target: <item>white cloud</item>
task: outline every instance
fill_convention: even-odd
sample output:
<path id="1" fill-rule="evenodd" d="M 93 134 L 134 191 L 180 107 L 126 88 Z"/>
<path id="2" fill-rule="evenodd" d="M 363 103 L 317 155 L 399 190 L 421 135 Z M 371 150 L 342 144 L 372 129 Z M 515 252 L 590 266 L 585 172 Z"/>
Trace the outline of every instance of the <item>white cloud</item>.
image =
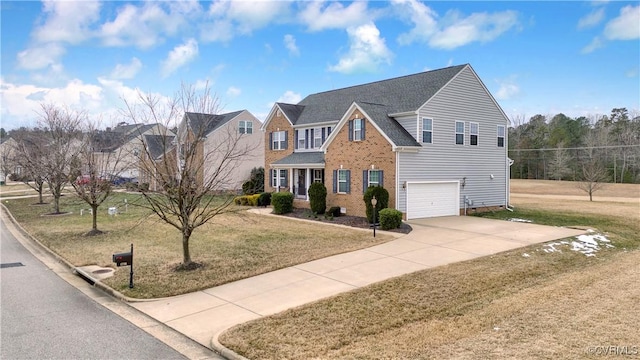
<path id="1" fill-rule="evenodd" d="M 495 80 L 499 84 L 499 88 L 495 95 L 496 99 L 501 100 L 507 100 L 511 99 L 516 96 L 520 93 L 520 87 L 516 83 L 515 78 L 513 76 L 507 79 Z"/>
<path id="2" fill-rule="evenodd" d="M 287 34 L 284 37 L 284 41 L 285 47 L 289 50 L 289 54 L 293 56 L 299 56 L 300 54 L 299 48 L 297 47 L 295 38 L 293 35 Z"/>
<path id="3" fill-rule="evenodd" d="M 341 58 L 338 64 L 329 67 L 330 71 L 345 73 L 350 73 L 362 71 L 368 72 L 375 71 L 382 62 L 390 65 L 393 55 L 386 45 L 384 38 L 380 38 L 380 33 L 374 23 L 370 23 L 356 27 L 347 29 L 350 40 L 350 49 L 348 53 Z"/>
<path id="4" fill-rule="evenodd" d="M 42 103 L 47 103 L 64 104 L 70 108 L 85 109 L 89 111 L 94 111 L 102 109 L 103 94 L 102 87 L 84 83 L 78 79 L 71 80 L 61 87 L 44 87 L 28 84 L 18 84 L 6 83 L 3 78 L 0 82 L 1 112 L 3 116 L 3 124 L 6 128 L 11 127 L 30 126 L 35 119 Z M 9 123 L 5 125 L 7 118 Z"/>
<path id="5" fill-rule="evenodd" d="M 18 66 L 24 69 L 33 70 L 40 69 L 52 66 L 59 66 L 59 58 L 63 56 L 66 51 L 64 47 L 59 44 L 53 43 L 49 43 L 29 48 L 17 54 Z"/>
<path id="6" fill-rule="evenodd" d="M 241 93 L 242 92 L 241 89 L 233 86 L 232 86 L 228 88 L 226 93 L 227 93 L 228 96 L 235 97 L 239 96 Z"/>
<path id="7" fill-rule="evenodd" d="M 639 73 L 639 69 L 636 67 L 637 68 L 633 68 L 626 71 L 625 74 L 626 77 L 631 78 L 638 77 Z"/>
<path id="8" fill-rule="evenodd" d="M 367 3 L 363 1 L 353 2 L 346 7 L 342 4 L 338 2 L 329 2 L 327 6 L 325 1 L 311 1 L 306 3 L 307 5 L 299 14 L 300 18 L 310 31 L 320 31 L 328 29 L 342 29 L 366 23 L 373 20 L 367 9 Z"/>
<path id="9" fill-rule="evenodd" d="M 133 45 L 140 48 L 149 48 L 163 41 L 163 35 L 175 35 L 179 29 L 186 21 L 185 16 L 193 13 L 193 8 L 185 6 L 173 6 L 166 12 L 161 6 L 165 3 L 147 2 L 142 2 L 142 6 L 138 7 L 132 4 L 127 4 L 119 8 L 116 18 L 112 21 L 104 23 L 100 30 L 100 36 L 103 40 L 104 44 L 108 46 L 126 46 Z"/>
<path id="10" fill-rule="evenodd" d="M 286 18 L 291 3 L 287 1 L 259 0 L 254 1 L 234 0 L 217 0 L 212 2 L 207 13 L 208 19 L 200 23 L 200 32 L 202 40 L 208 42 L 220 41 L 221 42 L 228 42 L 238 34 L 243 35 L 250 34 L 255 30 L 265 27 L 271 23 L 280 21 L 281 18 Z"/>
<path id="11" fill-rule="evenodd" d="M 163 62 L 162 67 L 162 76 L 165 77 L 169 76 L 179 68 L 187 64 L 197 57 L 199 50 L 197 41 L 194 39 L 188 39 L 184 44 L 176 46 L 168 55 L 167 59 Z"/>
<path id="12" fill-rule="evenodd" d="M 117 64 L 113 71 L 111 73 L 110 77 L 113 79 L 133 79 L 142 67 L 142 62 L 138 58 L 134 57 L 129 64 Z"/>
<path id="13" fill-rule="evenodd" d="M 52 42 L 67 42 L 73 44 L 79 43 L 92 36 L 89 26 L 99 19 L 99 14 L 101 5 L 99 1 L 94 0 L 76 1 L 65 1 L 43 0 L 43 9 L 45 20 L 43 24 L 35 28 L 32 34 L 34 40 L 41 43 Z"/>
<path id="14" fill-rule="evenodd" d="M 590 53 L 594 51 L 599 48 L 603 47 L 603 42 L 600 37 L 595 37 L 592 41 L 591 43 L 584 47 L 581 51 L 581 53 L 586 54 Z"/>
<path id="15" fill-rule="evenodd" d="M 618 17 L 608 22 L 603 33 L 607 39 L 614 40 L 632 40 L 640 38 L 640 5 L 634 7 L 629 5 L 622 8 Z"/>
<path id="16" fill-rule="evenodd" d="M 439 19 L 438 14 L 427 6 L 415 0 L 393 0 L 393 4 L 398 7 L 401 12 L 410 14 L 410 20 L 415 27 L 408 32 L 401 34 L 398 38 L 399 44 L 406 45 L 416 42 L 426 42 L 430 47 L 444 49 L 453 49 L 474 42 L 490 42 L 510 30 L 517 27 L 519 23 L 517 11 L 506 11 L 491 13 L 474 13 L 465 17 L 458 11 L 448 11 L 444 18 Z"/>
<path id="17" fill-rule="evenodd" d="M 604 19 L 605 13 L 604 8 L 593 10 L 593 11 L 580 19 L 577 25 L 578 29 L 583 29 L 592 27 L 597 25 Z"/>
<path id="18" fill-rule="evenodd" d="M 296 104 L 302 100 L 302 96 L 298 93 L 296 93 L 290 90 L 288 90 L 276 101 L 278 102 L 292 104 Z M 272 103 L 271 106 L 273 105 Z"/>

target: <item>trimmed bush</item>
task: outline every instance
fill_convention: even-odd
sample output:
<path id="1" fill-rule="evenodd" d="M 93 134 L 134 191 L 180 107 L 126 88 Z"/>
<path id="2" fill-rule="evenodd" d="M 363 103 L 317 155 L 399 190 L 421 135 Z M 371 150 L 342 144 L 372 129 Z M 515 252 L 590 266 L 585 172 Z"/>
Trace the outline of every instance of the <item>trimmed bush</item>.
<path id="1" fill-rule="evenodd" d="M 273 195 L 269 192 L 264 192 L 260 193 L 258 198 L 258 202 L 257 206 L 260 206 L 265 207 L 270 205 L 271 203 L 271 195 Z"/>
<path id="2" fill-rule="evenodd" d="M 253 195 L 244 195 L 235 197 L 233 201 L 236 205 L 249 206 L 257 206 L 259 197 L 260 197 L 260 194 L 257 194 Z"/>
<path id="3" fill-rule="evenodd" d="M 260 196 L 260 194 L 253 194 L 255 195 L 250 195 L 246 196 L 248 200 L 249 205 L 252 206 L 258 206 L 258 200 Z"/>
<path id="4" fill-rule="evenodd" d="M 329 207 L 328 214 L 329 214 L 334 217 L 338 217 L 342 215 L 341 214 L 340 207 L 338 206 L 334 206 L 330 208 Z"/>
<path id="5" fill-rule="evenodd" d="M 379 211 L 379 220 L 380 226 L 382 230 L 388 230 L 395 229 L 400 227 L 402 222 L 402 213 L 395 209 L 386 208 Z"/>
<path id="6" fill-rule="evenodd" d="M 378 186 L 370 186 L 366 191 L 363 197 L 364 202 L 366 207 L 366 215 L 368 223 L 373 223 L 373 207 L 371 204 L 371 199 L 375 196 L 377 200 L 376 209 L 379 214 L 380 210 L 388 207 L 389 195 L 388 191 L 382 187 Z"/>
<path id="7" fill-rule="evenodd" d="M 271 204 L 273 207 L 273 212 L 276 214 L 285 214 L 293 211 L 293 205 L 294 195 L 290 192 L 277 192 L 272 194 L 271 199 Z"/>
<path id="8" fill-rule="evenodd" d="M 319 182 L 315 182 L 310 185 L 308 192 L 310 204 L 311 211 L 317 214 L 324 214 L 326 209 L 326 202 L 327 190 L 324 184 Z"/>

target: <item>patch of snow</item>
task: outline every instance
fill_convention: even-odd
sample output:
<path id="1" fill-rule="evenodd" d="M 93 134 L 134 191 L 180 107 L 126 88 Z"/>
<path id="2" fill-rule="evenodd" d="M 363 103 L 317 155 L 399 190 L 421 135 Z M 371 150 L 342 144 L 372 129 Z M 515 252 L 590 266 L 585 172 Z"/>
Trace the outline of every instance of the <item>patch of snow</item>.
<path id="1" fill-rule="evenodd" d="M 501 329 L 499 327 L 495 327 L 494 326 L 493 330 L 497 331 Z"/>
<path id="2" fill-rule="evenodd" d="M 523 253 L 522 256 L 527 258 L 531 256 L 527 253 Z"/>
<path id="3" fill-rule="evenodd" d="M 592 230 L 586 232 L 593 233 L 590 235 L 580 235 L 575 237 L 576 240 L 570 242 L 566 241 L 555 242 L 546 244 L 543 247 L 543 251 L 547 253 L 557 252 L 561 252 L 560 247 L 564 245 L 571 245 L 570 250 L 579 252 L 589 257 L 597 255 L 595 254 L 604 247 L 609 248 L 613 248 L 614 246 L 610 244 L 610 241 L 605 235 L 596 233 Z"/>
<path id="4" fill-rule="evenodd" d="M 510 218 L 506 220 L 508 221 L 517 222 L 528 223 L 532 223 L 532 221 L 527 219 L 514 218 Z"/>

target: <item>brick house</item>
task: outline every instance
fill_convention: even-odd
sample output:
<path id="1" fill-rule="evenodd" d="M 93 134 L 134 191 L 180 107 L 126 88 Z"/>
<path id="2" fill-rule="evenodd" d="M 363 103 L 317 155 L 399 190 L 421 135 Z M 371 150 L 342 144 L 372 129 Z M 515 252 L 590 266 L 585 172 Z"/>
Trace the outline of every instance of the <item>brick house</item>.
<path id="1" fill-rule="evenodd" d="M 295 207 L 308 207 L 307 189 L 312 182 L 323 182 L 327 188 L 327 205 L 340 207 L 347 215 L 365 216 L 363 193 L 368 186 L 381 185 L 389 191 L 389 207 L 400 210 L 406 219 L 463 214 L 481 208 L 505 208 L 509 203 L 509 162 L 507 156 L 507 134 L 508 118 L 469 64 L 466 64 L 310 95 L 297 104 L 276 103 L 262 126 L 265 139 L 265 191 L 291 191 L 295 196 Z"/>

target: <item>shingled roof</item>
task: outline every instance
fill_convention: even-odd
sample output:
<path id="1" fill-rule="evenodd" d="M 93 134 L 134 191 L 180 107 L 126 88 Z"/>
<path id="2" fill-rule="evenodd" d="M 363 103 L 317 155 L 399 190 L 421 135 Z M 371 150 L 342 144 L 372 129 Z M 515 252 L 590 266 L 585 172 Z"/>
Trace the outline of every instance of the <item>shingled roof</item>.
<path id="1" fill-rule="evenodd" d="M 148 149 L 149 155 L 154 160 L 159 158 L 172 148 L 172 142 L 175 137 L 168 135 L 169 136 L 161 135 L 145 135 L 144 138 Z"/>
<path id="2" fill-rule="evenodd" d="M 334 90 L 309 95 L 297 104 L 276 103 L 278 107 L 282 110 L 293 125 L 311 125 L 324 122 L 340 120 L 351 105 L 355 103 L 363 109 L 396 146 L 421 146 L 396 120 L 387 116 L 393 114 L 416 111 L 461 71 L 468 65 L 465 64 L 370 83 Z"/>
<path id="3" fill-rule="evenodd" d="M 186 112 L 185 115 L 189 128 L 195 133 L 205 136 L 220 127 L 240 114 L 244 110 L 222 114 L 208 114 L 200 113 Z"/>

